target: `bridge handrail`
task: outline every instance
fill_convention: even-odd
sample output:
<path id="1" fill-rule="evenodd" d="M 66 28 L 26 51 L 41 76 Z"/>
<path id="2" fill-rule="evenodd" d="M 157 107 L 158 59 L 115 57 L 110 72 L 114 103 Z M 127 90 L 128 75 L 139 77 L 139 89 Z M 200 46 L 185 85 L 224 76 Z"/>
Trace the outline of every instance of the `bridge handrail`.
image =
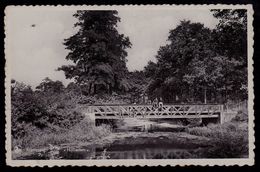
<path id="1" fill-rule="evenodd" d="M 85 105 L 88 106 L 152 106 L 152 104 L 91 104 L 89 105 Z M 189 105 L 193 106 L 191 105 L 196 106 L 194 105 L 203 106 L 201 105 L 205 106 L 209 105 L 210 106 L 214 105 L 219 106 L 224 104 L 212 104 L 214 103 L 210 104 L 201 104 L 203 103 L 199 104 L 172 104 L 166 103 L 162 105 L 171 106 L 189 106 Z"/>
<path id="2" fill-rule="evenodd" d="M 145 110 L 141 108 L 146 108 L 150 109 L 148 111 L 152 110 L 152 108 L 160 109 L 161 108 L 173 108 L 177 111 L 180 111 L 175 108 L 187 108 L 190 110 L 188 110 L 181 109 L 181 111 L 190 111 L 192 107 L 194 111 L 211 111 L 213 108 L 215 112 L 216 111 L 223 112 L 223 105 L 219 104 L 212 105 L 212 104 L 172 104 L 164 105 L 161 107 L 154 107 L 154 106 L 150 104 L 140 105 L 135 104 L 133 105 L 129 104 L 125 105 L 117 105 L 113 104 L 112 106 L 110 105 L 104 105 L 88 106 L 88 110 L 91 114 L 92 113 L 96 111 L 105 113 L 107 110 L 107 112 L 116 111 L 121 111 L 121 107 L 122 108 L 127 111 L 132 110 L 128 108 L 133 108 L 138 111 L 143 112 L 141 111 L 146 111 L 147 109 Z M 140 108 L 142 109 L 137 109 Z M 170 111 L 172 111 L 171 109 Z"/>

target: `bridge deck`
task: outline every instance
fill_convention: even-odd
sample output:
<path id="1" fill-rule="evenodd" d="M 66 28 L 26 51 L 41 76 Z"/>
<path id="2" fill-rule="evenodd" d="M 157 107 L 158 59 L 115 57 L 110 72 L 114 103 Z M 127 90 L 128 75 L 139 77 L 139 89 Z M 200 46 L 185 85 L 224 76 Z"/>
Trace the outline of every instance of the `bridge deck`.
<path id="1" fill-rule="evenodd" d="M 221 105 L 164 105 L 160 107 L 154 107 L 151 105 L 100 105 L 97 105 L 93 106 L 89 106 L 88 110 L 88 114 L 89 113 L 95 114 L 95 118 L 98 119 L 112 119 L 133 118 L 218 118 L 222 112 L 223 110 L 223 106 Z"/>

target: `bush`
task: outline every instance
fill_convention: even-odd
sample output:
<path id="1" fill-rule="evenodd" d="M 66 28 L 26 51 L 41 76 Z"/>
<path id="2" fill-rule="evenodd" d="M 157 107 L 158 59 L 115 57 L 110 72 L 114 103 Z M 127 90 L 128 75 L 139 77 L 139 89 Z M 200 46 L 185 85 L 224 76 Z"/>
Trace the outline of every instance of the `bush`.
<path id="1" fill-rule="evenodd" d="M 188 133 L 199 136 L 202 136 L 210 138 L 209 144 L 210 146 L 211 147 L 204 152 L 205 156 L 211 158 L 239 158 L 245 155 L 248 155 L 248 132 L 247 127 L 243 127 L 245 126 L 240 124 L 242 123 L 236 123 L 228 122 L 221 125 L 213 124 L 209 125 L 205 127 L 200 127 L 188 128 Z"/>
<path id="2" fill-rule="evenodd" d="M 202 123 L 202 119 L 200 118 L 187 118 L 186 120 L 188 121 L 188 125 L 191 126 L 200 126 Z"/>
<path id="3" fill-rule="evenodd" d="M 248 120 L 248 115 L 247 111 L 243 111 L 241 110 L 237 112 L 237 115 L 230 121 L 237 122 L 243 122 L 243 121 L 247 122 Z"/>
<path id="4" fill-rule="evenodd" d="M 111 128 L 107 125 L 103 125 L 96 127 L 93 122 L 92 122 L 87 118 L 86 118 L 70 129 L 58 128 L 60 127 L 44 129 L 42 130 L 34 126 L 30 125 L 27 126 L 27 131 L 25 136 L 21 138 L 17 139 L 13 138 L 12 143 L 12 147 L 18 146 L 24 149 L 29 148 L 40 148 L 48 146 L 50 144 L 55 145 L 59 145 L 64 143 L 68 143 L 87 142 L 93 141 L 107 135 L 111 132 Z"/>
<path id="5" fill-rule="evenodd" d="M 220 135 L 217 136 L 219 137 L 213 137 L 211 141 L 211 148 L 207 150 L 206 155 L 207 157 L 212 158 L 240 158 L 244 156 L 244 155 L 248 155 L 248 141 L 247 132 L 224 132 Z"/>
<path id="6" fill-rule="evenodd" d="M 50 128 L 51 126 L 48 128 L 40 129 L 35 126 L 31 124 L 26 124 L 24 130 L 26 130 L 25 134 L 23 137 L 17 138 L 12 137 L 12 147 L 13 149 L 16 145 L 17 146 L 23 149 L 32 148 L 38 148 L 46 146 L 48 146 L 48 144 L 57 144 L 57 142 L 61 143 L 63 141 L 57 141 L 61 139 L 57 138 L 63 133 L 64 133 L 68 130 L 63 129 L 59 127 L 55 126 L 52 128 Z"/>
<path id="7" fill-rule="evenodd" d="M 78 92 L 74 90 L 64 90 L 63 86 L 58 82 L 53 82 L 48 79 L 43 82 L 44 85 L 40 85 L 36 91 L 34 91 L 27 85 L 14 81 L 11 92 L 11 96 L 12 100 L 11 105 L 12 137 L 12 143 L 13 149 L 16 145 L 22 148 L 38 148 L 48 146 L 48 144 L 59 145 L 57 144 L 68 143 L 76 141 L 90 141 L 99 138 L 108 134 L 111 130 L 108 126 L 104 125 L 97 127 L 94 124 L 90 119 L 84 118 L 84 115 L 80 111 L 78 104 L 81 100 L 84 103 L 89 103 L 120 102 L 123 98 L 120 96 L 112 96 L 108 95 L 100 96 L 85 96 L 78 94 Z M 62 89 L 56 89 L 57 86 Z M 45 88 L 51 88 L 46 90 Z M 48 87 L 45 86 L 47 84 Z"/>
<path id="8" fill-rule="evenodd" d="M 211 129 L 207 127 L 195 127 L 191 128 L 188 128 L 188 133 L 194 135 L 198 136 L 202 136 L 209 137 L 212 133 Z"/>
<path id="9" fill-rule="evenodd" d="M 75 126 L 67 133 L 71 141 L 91 141 L 102 137 L 107 135 L 111 132 L 111 128 L 107 125 L 95 126 L 94 122 L 93 122 L 87 118 L 85 118 L 85 119 Z"/>

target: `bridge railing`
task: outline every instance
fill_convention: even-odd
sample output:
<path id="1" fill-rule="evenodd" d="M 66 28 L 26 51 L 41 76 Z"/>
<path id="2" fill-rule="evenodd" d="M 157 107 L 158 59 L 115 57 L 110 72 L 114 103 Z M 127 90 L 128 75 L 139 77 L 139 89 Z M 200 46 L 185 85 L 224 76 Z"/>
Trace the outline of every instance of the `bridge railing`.
<path id="1" fill-rule="evenodd" d="M 136 116 L 141 115 L 145 116 L 158 115 L 214 115 L 219 114 L 223 112 L 223 105 L 217 104 L 211 104 L 207 105 L 203 104 L 191 104 L 193 105 L 181 104 L 171 105 L 167 104 L 160 107 L 155 107 L 151 105 L 142 105 L 132 104 L 130 105 L 95 105 L 89 106 L 88 111 L 88 113 L 94 113 L 98 115 L 105 116 L 109 115 L 118 116 Z"/>

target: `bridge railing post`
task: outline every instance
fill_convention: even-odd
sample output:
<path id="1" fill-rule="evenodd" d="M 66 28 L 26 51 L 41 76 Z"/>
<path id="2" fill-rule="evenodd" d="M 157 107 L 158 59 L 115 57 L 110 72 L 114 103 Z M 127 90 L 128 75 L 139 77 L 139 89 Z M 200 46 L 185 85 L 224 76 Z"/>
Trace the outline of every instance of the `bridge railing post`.
<path id="1" fill-rule="evenodd" d="M 220 124 L 223 124 L 224 122 L 224 105 L 220 105 Z"/>
<path id="2" fill-rule="evenodd" d="M 88 108 L 89 113 L 92 113 L 92 106 L 89 106 L 89 110 Z"/>

